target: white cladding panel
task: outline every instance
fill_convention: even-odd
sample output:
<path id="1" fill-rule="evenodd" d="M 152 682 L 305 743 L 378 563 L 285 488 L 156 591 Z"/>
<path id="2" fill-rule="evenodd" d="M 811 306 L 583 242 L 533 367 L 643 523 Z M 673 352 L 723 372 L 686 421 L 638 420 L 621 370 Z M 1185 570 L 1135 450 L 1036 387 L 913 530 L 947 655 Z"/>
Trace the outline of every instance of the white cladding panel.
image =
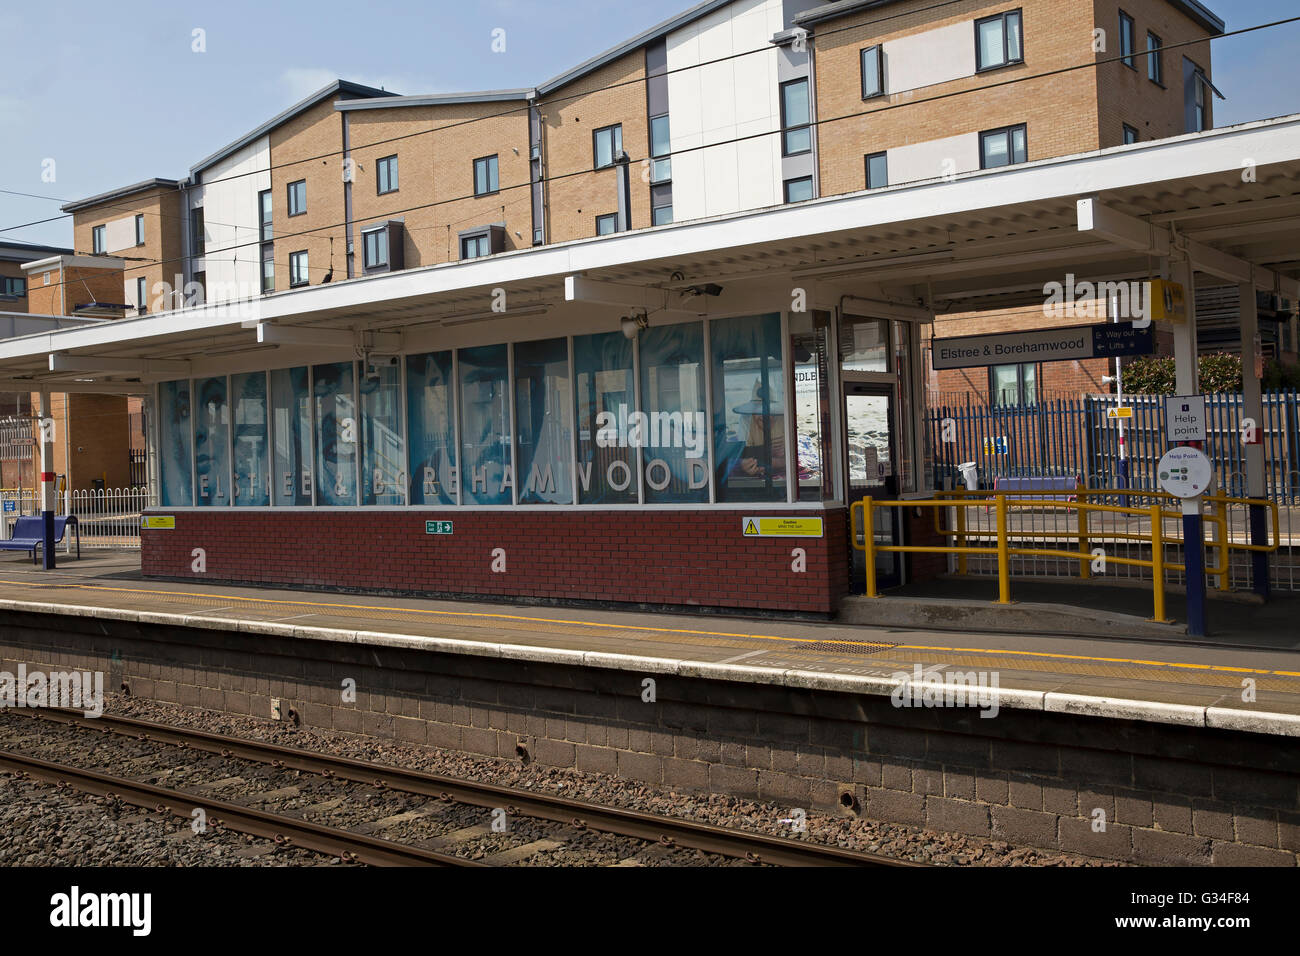
<path id="1" fill-rule="evenodd" d="M 106 224 L 105 235 L 105 252 L 114 253 L 136 246 L 135 215 L 111 221 Z"/>
<path id="2" fill-rule="evenodd" d="M 976 71 L 975 37 L 973 20 L 927 31 L 885 43 L 885 89 L 890 94 L 901 93 L 973 75 Z"/>
<path id="3" fill-rule="evenodd" d="M 951 137 L 898 147 L 887 151 L 888 179 L 890 186 L 937 178 L 950 174 L 969 172 L 980 169 L 979 144 L 979 133 L 970 133 Z"/>
<path id="4" fill-rule="evenodd" d="M 203 183 L 189 191 L 189 208 L 203 207 L 207 256 L 193 261 L 193 270 L 206 272 L 206 302 L 213 303 L 260 295 L 260 265 L 258 192 L 271 188 L 269 137 L 263 137 L 202 172 Z M 272 196 L 273 204 L 285 198 Z"/>
<path id="5" fill-rule="evenodd" d="M 674 221 L 680 221 L 775 205 L 782 201 L 780 135 L 774 134 L 732 143 L 726 141 L 780 129 L 776 48 L 770 46 L 771 37 L 783 29 L 782 0 L 739 0 L 671 34 L 666 37 L 671 141 L 673 152 L 717 143 L 721 145 L 672 156 Z M 696 69 L 699 63 L 722 59 Z"/>

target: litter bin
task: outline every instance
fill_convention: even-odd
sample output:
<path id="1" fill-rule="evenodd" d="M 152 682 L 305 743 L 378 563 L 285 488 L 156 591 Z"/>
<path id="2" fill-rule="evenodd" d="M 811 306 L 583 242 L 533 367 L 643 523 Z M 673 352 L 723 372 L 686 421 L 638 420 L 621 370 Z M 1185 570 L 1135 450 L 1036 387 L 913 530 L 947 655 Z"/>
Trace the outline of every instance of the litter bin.
<path id="1" fill-rule="evenodd" d="M 959 471 L 968 491 L 974 492 L 979 490 L 979 482 L 977 464 L 973 462 L 959 464 Z"/>
<path id="2" fill-rule="evenodd" d="M 106 489 L 105 480 L 101 478 L 92 479 L 92 491 L 103 493 Z"/>

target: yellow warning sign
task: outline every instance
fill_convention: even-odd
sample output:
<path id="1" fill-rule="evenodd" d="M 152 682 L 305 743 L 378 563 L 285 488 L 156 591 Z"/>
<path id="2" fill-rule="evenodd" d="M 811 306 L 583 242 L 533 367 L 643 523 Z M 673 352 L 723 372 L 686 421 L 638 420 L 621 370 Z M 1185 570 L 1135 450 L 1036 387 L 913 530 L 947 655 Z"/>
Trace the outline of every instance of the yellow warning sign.
<path id="1" fill-rule="evenodd" d="M 745 516 L 742 520 L 743 535 L 747 537 L 803 537 L 820 538 L 824 535 L 822 518 Z"/>
<path id="2" fill-rule="evenodd" d="M 1133 407 L 1119 407 L 1106 410 L 1108 419 L 1133 419 Z"/>
<path id="3" fill-rule="evenodd" d="M 142 530 L 175 530 L 175 516 L 144 516 L 142 519 Z"/>

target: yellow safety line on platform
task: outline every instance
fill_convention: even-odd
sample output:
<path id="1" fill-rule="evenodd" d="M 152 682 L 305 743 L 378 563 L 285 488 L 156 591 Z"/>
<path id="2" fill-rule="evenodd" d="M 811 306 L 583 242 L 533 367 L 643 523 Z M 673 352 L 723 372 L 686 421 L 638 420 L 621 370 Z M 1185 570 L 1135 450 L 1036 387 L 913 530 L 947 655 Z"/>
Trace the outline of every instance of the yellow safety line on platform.
<path id="1" fill-rule="evenodd" d="M 215 596 L 223 600 L 301 607 L 334 608 L 349 610 L 379 611 L 557 624 L 579 627 L 642 631 L 655 633 L 803 643 L 815 640 L 852 647 L 878 647 L 889 642 L 784 637 L 775 635 L 752 634 L 618 624 L 576 620 L 554 619 L 486 612 L 472 612 L 374 606 L 245 597 L 222 594 Z M 1241 674 L 1292 677 L 1300 677 L 1300 672 L 1295 672 L 1166 661 L 1156 661 L 1016 650 L 898 644 L 888 649 L 992 655 L 1005 655 L 1099 663 L 1108 663 Z M 78 589 L 117 593 L 176 596 L 212 600 L 214 596 L 193 592 L 119 588 L 79 584 L 50 585 L 0 579 L 0 583 L 38 588 Z"/>

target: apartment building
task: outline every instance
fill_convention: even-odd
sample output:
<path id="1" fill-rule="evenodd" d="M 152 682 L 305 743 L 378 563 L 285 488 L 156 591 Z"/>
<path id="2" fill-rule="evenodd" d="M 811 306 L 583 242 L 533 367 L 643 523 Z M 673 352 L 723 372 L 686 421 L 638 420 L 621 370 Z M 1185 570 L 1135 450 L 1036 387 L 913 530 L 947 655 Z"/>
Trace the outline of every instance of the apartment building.
<path id="1" fill-rule="evenodd" d="M 0 312 L 26 313 L 34 311 L 29 304 L 28 276 L 23 267 L 28 263 L 46 259 L 55 256 L 72 255 L 72 249 L 5 240 L 0 242 Z"/>
<path id="2" fill-rule="evenodd" d="M 708 0 L 531 89 L 403 97 L 340 79 L 197 163 L 184 180 L 153 179 L 69 205 L 79 252 L 124 256 L 123 299 L 131 315 L 150 306 L 231 300 L 394 270 L 416 268 L 524 248 L 934 178 L 1197 131 L 1213 125 L 1210 40 L 1224 25 L 1196 0 L 1051 0 L 928 2 L 924 0 Z"/>

